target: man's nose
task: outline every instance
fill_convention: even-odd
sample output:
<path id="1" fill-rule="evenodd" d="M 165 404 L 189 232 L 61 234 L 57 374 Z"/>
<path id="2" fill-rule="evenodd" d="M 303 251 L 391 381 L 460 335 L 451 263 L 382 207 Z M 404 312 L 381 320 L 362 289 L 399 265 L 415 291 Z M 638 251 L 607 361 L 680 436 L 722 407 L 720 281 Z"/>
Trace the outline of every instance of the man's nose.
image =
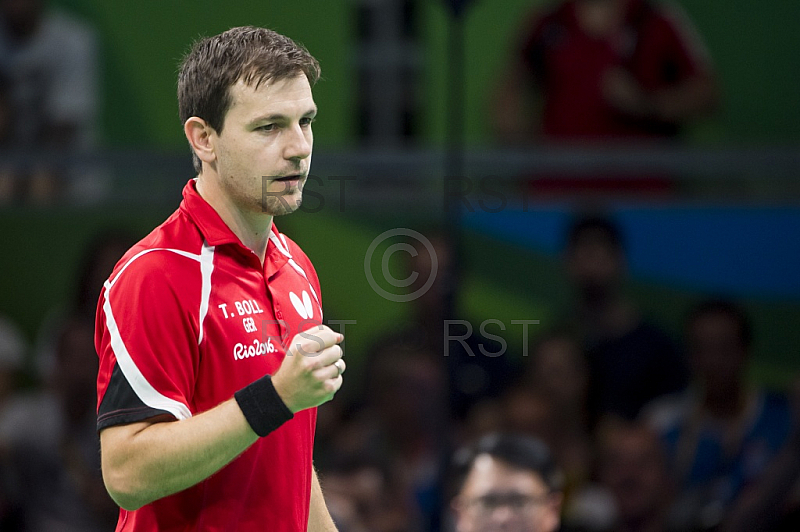
<path id="1" fill-rule="evenodd" d="M 291 127 L 287 130 L 287 136 L 284 157 L 287 159 L 304 159 L 310 156 L 312 148 L 312 143 L 306 131 L 299 124 Z"/>

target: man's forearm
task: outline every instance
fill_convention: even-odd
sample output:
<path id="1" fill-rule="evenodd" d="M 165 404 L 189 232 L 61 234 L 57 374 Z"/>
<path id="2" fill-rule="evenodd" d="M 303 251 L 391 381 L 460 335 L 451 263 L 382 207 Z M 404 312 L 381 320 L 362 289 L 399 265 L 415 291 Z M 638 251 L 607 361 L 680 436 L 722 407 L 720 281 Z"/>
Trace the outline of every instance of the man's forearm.
<path id="1" fill-rule="evenodd" d="M 312 483 L 309 515 L 308 532 L 337 532 L 337 529 L 327 508 L 319 481 L 316 472 L 312 470 Z"/>
<path id="2" fill-rule="evenodd" d="M 652 97 L 653 104 L 658 118 L 664 120 L 677 122 L 698 117 L 713 110 L 718 100 L 718 91 L 714 79 L 709 75 L 699 75 L 674 86 L 657 92 Z"/>
<path id="3" fill-rule="evenodd" d="M 202 481 L 226 465 L 259 438 L 249 425 L 236 401 L 231 399 L 216 407 L 189 419 L 159 423 L 145 422 L 106 428 L 101 433 L 102 465 L 104 481 L 111 496 L 123 508 L 133 510 L 160 498 L 179 492 Z"/>

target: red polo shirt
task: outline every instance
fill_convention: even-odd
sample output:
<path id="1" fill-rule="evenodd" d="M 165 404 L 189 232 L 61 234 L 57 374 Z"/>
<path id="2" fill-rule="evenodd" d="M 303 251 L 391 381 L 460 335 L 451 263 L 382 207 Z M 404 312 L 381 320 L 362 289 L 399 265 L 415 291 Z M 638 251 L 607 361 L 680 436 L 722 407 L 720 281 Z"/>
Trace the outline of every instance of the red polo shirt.
<path id="1" fill-rule="evenodd" d="M 628 72 L 644 90 L 651 92 L 669 87 L 710 68 L 707 53 L 698 36 L 685 17 L 675 8 L 669 8 L 648 0 L 632 0 L 628 5 L 624 23 L 619 32 L 604 38 L 593 37 L 583 30 L 577 18 L 575 0 L 567 0 L 553 10 L 535 18 L 520 47 L 521 61 L 541 86 L 544 98 L 542 131 L 548 137 L 569 140 L 584 139 L 667 136 L 677 133 L 678 124 L 626 116 L 607 103 L 602 92 L 602 78 L 612 68 L 620 68 Z"/>
<path id="2" fill-rule="evenodd" d="M 103 287 L 98 306 L 95 343 L 100 359 L 98 379 L 98 429 L 142 420 L 166 413 L 180 421 L 212 408 L 233 396 L 234 392 L 266 374 L 274 374 L 285 355 L 285 345 L 295 334 L 322 322 L 319 281 L 311 262 L 297 245 L 272 227 L 263 267 L 255 253 L 245 247 L 197 191 L 194 179 L 185 186 L 180 209 L 124 255 Z M 121 509 L 117 531 L 305 531 L 308 521 L 316 408 L 297 412 L 293 419 L 258 441 L 222 470 L 196 485 L 131 512 Z"/>

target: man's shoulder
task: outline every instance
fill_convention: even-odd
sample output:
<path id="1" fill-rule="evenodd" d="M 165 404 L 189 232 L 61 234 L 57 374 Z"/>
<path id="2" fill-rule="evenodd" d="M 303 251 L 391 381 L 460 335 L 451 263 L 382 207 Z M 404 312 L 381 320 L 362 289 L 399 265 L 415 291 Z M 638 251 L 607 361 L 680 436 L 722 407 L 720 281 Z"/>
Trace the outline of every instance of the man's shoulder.
<path id="1" fill-rule="evenodd" d="M 278 237 L 287 248 L 287 250 L 292 257 L 294 261 L 304 267 L 307 265 L 313 269 L 313 265 L 311 260 L 299 244 L 283 233 L 278 233 Z"/>
<path id="2" fill-rule="evenodd" d="M 286 249 L 294 263 L 294 269 L 299 271 L 302 276 L 306 278 L 311 285 L 317 292 L 318 297 L 320 297 L 321 287 L 318 275 L 314 266 L 310 259 L 297 243 L 282 233 L 278 233 L 277 238 Z"/>
<path id="3" fill-rule="evenodd" d="M 196 270 L 202 253 L 204 241 L 201 234 L 184 213 L 179 210 L 174 212 L 171 216 L 128 250 L 117 263 L 109 279 L 114 284 L 121 276 L 134 277 L 141 279 L 151 278 L 154 274 L 162 278 L 180 278 L 187 274 L 187 269 Z"/>

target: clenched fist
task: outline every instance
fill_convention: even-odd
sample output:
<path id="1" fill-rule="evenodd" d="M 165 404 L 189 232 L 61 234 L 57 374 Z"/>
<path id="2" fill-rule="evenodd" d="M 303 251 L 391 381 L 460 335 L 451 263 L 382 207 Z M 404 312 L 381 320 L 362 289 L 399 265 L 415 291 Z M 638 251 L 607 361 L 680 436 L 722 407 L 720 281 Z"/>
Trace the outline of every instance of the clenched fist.
<path id="1" fill-rule="evenodd" d="M 343 352 L 339 345 L 344 339 L 343 335 L 334 331 L 325 325 L 318 325 L 296 335 L 291 341 L 284 360 L 272 379 L 275 389 L 288 408 L 294 412 L 318 406 L 330 400 L 342 385 L 342 375 L 346 366 L 342 358 Z"/>

